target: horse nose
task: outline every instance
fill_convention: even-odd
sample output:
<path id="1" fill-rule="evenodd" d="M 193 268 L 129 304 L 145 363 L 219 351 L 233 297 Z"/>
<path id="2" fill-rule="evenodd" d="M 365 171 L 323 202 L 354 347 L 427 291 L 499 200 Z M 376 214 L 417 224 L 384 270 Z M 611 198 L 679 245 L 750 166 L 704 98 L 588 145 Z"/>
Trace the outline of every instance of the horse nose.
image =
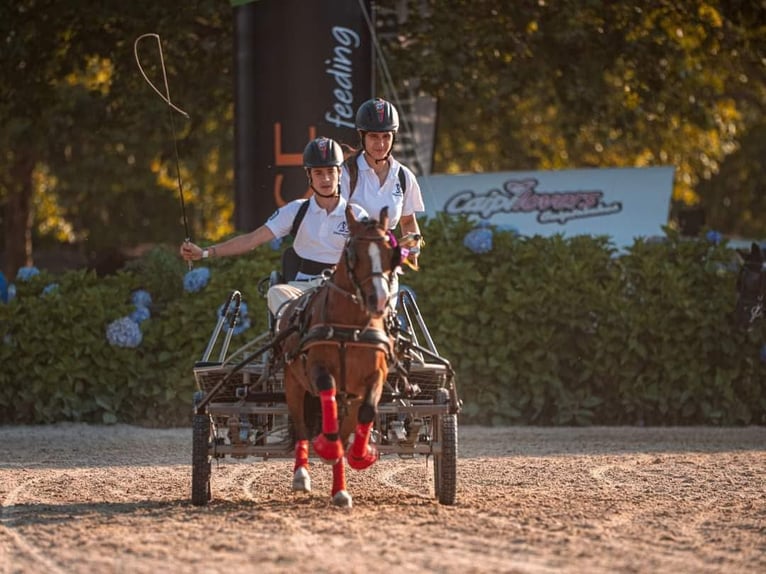
<path id="1" fill-rule="evenodd" d="M 377 289 L 367 295 L 367 308 L 370 313 L 376 316 L 381 316 L 385 311 L 387 303 L 387 296 L 385 292 Z"/>
<path id="2" fill-rule="evenodd" d="M 376 314 L 380 314 L 382 311 L 380 303 L 380 299 L 376 293 L 371 293 L 368 297 L 367 306 L 370 311 Z"/>

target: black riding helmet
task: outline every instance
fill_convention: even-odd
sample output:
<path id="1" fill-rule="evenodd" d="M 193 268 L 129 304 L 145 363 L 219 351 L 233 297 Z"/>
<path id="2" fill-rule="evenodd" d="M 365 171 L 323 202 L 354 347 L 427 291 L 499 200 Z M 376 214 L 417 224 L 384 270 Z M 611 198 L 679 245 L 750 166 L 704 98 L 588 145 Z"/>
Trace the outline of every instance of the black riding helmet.
<path id="1" fill-rule="evenodd" d="M 335 167 L 340 168 L 344 160 L 344 156 L 341 146 L 332 139 L 324 137 L 318 137 L 308 143 L 304 150 L 303 157 L 303 164 L 305 168 L 310 188 L 318 195 L 325 197 L 330 197 L 340 194 L 340 185 L 335 194 L 328 196 L 319 192 L 314 186 L 311 175 L 311 168 L 330 167 Z"/>
<path id="2" fill-rule="evenodd" d="M 343 152 L 340 145 L 332 139 L 324 137 L 318 137 L 308 143 L 304 150 L 303 157 L 303 164 L 306 169 L 321 167 L 340 167 L 344 160 Z"/>
<path id="3" fill-rule="evenodd" d="M 369 132 L 375 132 L 380 133 L 389 132 L 393 133 L 392 149 L 399 126 L 399 115 L 394 105 L 387 101 L 381 98 L 374 98 L 363 103 L 357 111 L 355 122 L 356 127 L 359 133 L 361 149 L 365 150 L 365 134 Z M 386 161 L 391 153 L 390 149 L 385 158 L 376 161 Z"/>
<path id="4" fill-rule="evenodd" d="M 364 132 L 397 132 L 399 127 L 399 115 L 394 105 L 384 99 L 378 98 L 374 98 L 363 103 L 358 109 L 355 122 L 357 130 Z"/>

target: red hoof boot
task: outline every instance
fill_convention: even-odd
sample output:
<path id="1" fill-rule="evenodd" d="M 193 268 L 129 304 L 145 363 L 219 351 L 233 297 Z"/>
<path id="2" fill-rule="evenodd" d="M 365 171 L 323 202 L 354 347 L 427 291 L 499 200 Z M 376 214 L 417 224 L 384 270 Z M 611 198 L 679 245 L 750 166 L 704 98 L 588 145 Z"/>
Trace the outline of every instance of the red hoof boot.
<path id="1" fill-rule="evenodd" d="M 379 453 L 375 447 L 371 445 L 368 445 L 366 454 L 362 456 L 356 456 L 350 452 L 348 453 L 347 458 L 350 467 L 356 470 L 363 470 L 367 468 L 377 461 L 379 457 Z"/>
<path id="2" fill-rule="evenodd" d="M 343 457 L 344 451 L 339 439 L 329 440 L 326 435 L 322 433 L 314 439 L 313 443 L 312 443 L 314 450 L 323 461 L 332 464 L 336 463 Z"/>

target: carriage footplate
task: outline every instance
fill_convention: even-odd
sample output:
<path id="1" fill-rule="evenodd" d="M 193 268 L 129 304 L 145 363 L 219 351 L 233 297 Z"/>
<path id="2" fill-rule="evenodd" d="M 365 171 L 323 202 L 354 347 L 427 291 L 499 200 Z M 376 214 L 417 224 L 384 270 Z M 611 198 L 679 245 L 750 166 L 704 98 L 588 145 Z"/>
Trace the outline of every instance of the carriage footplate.
<path id="1" fill-rule="evenodd" d="M 395 420 L 389 422 L 387 430 L 387 441 L 391 444 L 406 446 L 412 446 L 417 442 L 423 442 L 423 437 L 421 437 L 421 429 L 423 429 L 424 423 L 423 419 L 419 417 L 415 417 L 404 420 Z"/>
<path id="2" fill-rule="evenodd" d="M 244 446 L 249 444 L 250 436 L 253 431 L 252 425 L 246 418 L 238 416 L 230 416 L 227 421 L 228 433 L 227 433 L 231 446 Z M 241 453 L 232 453 L 232 458 L 245 458 L 247 454 Z"/>

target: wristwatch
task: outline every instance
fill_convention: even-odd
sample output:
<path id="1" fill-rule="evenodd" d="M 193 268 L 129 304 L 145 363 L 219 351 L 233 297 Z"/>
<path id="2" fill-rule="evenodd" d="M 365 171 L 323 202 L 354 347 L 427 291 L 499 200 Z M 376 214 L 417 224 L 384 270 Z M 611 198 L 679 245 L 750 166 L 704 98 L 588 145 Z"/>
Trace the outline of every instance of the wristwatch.
<path id="1" fill-rule="evenodd" d="M 204 259 L 208 258 L 210 253 L 208 249 L 203 249 L 202 252 L 201 258 Z"/>

